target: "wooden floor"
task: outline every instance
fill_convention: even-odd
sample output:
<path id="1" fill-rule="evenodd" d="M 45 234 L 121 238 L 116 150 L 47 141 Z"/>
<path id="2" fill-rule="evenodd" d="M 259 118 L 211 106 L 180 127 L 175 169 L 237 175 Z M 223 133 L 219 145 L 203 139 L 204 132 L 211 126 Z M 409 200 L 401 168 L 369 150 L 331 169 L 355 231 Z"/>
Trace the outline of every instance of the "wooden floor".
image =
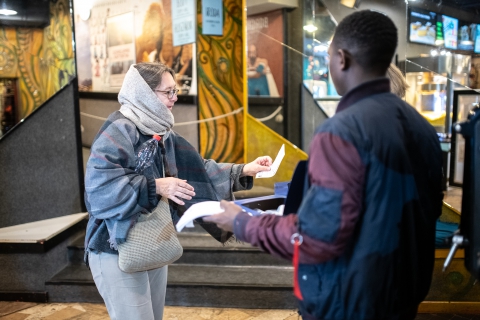
<path id="1" fill-rule="evenodd" d="M 0 320 L 35 320 L 39 319 L 54 320 L 108 320 L 109 317 L 104 304 L 78 303 L 61 303 L 41 304 L 25 302 L 6 302 L 0 301 Z M 190 307 L 170 307 L 166 306 L 164 313 L 163 320 L 297 320 L 301 319 L 295 310 L 273 310 L 251 309 L 206 308 Z M 418 314 L 415 320 L 480 320 L 480 315 L 470 314 Z"/>
<path id="2" fill-rule="evenodd" d="M 22 302 L 4 302 L 0 301 L 0 320 L 35 320 L 39 319 L 58 320 L 65 320 L 69 319 L 82 320 L 109 320 L 108 314 L 103 304 L 78 303 L 63 303 L 41 304 Z M 164 313 L 163 320 L 295 320 L 300 319 L 296 310 L 270 310 L 248 309 L 208 308 L 184 307 L 170 307 L 166 306 Z"/>

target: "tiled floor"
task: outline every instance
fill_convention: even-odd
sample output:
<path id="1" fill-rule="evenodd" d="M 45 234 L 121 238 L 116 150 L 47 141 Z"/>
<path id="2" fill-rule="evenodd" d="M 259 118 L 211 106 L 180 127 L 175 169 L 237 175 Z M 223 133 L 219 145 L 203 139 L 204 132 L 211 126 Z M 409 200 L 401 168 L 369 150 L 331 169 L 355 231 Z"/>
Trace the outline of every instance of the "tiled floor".
<path id="1" fill-rule="evenodd" d="M 416 318 L 415 320 L 478 320 L 480 319 L 480 315 L 468 315 L 462 314 L 464 315 L 456 314 L 419 314 Z"/>
<path id="2" fill-rule="evenodd" d="M 109 319 L 105 306 L 101 304 L 77 303 L 68 303 L 60 304 L 56 303 L 48 304 L 42 304 L 19 302 L 0 302 L 0 320 L 35 320 L 39 319 L 58 320 L 65 320 L 69 319 L 74 320 L 107 320 Z M 248 309 L 231 309 L 223 308 L 171 307 L 166 306 L 164 313 L 163 320 L 299 320 L 296 310 L 270 310 Z"/>
<path id="3" fill-rule="evenodd" d="M 53 320 L 108 320 L 109 318 L 104 304 L 78 303 L 62 303 L 42 304 L 22 302 L 4 302 L 0 301 L 0 320 L 36 320 L 40 319 Z M 300 319 L 295 310 L 270 310 L 248 309 L 209 308 L 187 307 L 170 307 L 166 306 L 164 314 L 163 320 L 296 320 Z M 480 315 L 444 314 L 419 314 L 415 320 L 480 320 Z"/>

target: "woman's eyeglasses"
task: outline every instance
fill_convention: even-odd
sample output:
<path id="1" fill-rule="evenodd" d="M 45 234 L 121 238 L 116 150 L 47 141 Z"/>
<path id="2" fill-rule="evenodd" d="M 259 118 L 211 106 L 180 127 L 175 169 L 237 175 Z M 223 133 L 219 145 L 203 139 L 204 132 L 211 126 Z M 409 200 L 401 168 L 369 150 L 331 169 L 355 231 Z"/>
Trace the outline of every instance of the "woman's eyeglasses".
<path id="1" fill-rule="evenodd" d="M 174 95 L 175 97 L 179 91 L 179 89 L 174 89 L 172 90 L 163 91 L 159 90 L 156 90 L 154 91 L 159 92 L 167 95 L 168 99 L 173 99 Z"/>

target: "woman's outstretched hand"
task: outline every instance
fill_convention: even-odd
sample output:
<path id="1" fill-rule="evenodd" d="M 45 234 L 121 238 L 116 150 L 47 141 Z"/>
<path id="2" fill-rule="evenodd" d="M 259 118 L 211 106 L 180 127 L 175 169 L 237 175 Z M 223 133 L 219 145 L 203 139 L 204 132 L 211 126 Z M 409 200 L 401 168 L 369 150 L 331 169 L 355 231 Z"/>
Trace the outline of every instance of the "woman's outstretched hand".
<path id="1" fill-rule="evenodd" d="M 259 172 L 266 171 L 270 171 L 270 167 L 273 163 L 271 157 L 269 156 L 262 156 L 251 162 L 246 164 L 243 168 L 242 175 L 245 176 L 254 176 Z"/>
<path id="2" fill-rule="evenodd" d="M 155 179 L 156 189 L 156 193 L 164 197 L 168 198 L 177 203 L 181 205 L 186 204 L 180 199 L 184 199 L 188 200 L 192 199 L 192 196 L 195 196 L 194 188 L 190 185 L 184 180 L 172 177 L 165 178 Z"/>

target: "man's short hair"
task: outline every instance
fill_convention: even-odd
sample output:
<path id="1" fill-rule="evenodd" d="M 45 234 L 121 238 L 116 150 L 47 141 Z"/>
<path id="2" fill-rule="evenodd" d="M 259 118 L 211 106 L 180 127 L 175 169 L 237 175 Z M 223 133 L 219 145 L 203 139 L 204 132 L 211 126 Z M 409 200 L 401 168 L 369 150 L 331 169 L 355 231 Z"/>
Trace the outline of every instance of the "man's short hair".
<path id="1" fill-rule="evenodd" d="M 398 40 L 397 29 L 392 20 L 382 13 L 368 10 L 362 10 L 354 13 L 344 18 L 339 24 L 336 29 L 333 41 L 336 49 L 343 49 L 351 53 L 360 66 L 368 70 L 373 70 L 384 73 L 392 61 L 396 48 Z"/>

